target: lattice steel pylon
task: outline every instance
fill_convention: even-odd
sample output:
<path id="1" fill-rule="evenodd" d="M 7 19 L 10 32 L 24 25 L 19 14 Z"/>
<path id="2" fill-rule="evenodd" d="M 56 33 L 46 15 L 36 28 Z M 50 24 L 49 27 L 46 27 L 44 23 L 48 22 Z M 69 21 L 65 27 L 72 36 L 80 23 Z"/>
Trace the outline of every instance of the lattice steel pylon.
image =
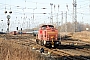
<path id="1" fill-rule="evenodd" d="M 50 22 L 53 26 L 53 15 L 52 11 L 53 13 L 52 9 L 53 3 L 50 3 L 51 7 L 51 18 L 50 16 L 51 22 Z"/>
<path id="2" fill-rule="evenodd" d="M 76 0 L 73 0 L 73 20 L 74 26 L 73 24 L 74 29 L 73 27 L 73 32 L 76 32 L 77 30 L 77 5 Z"/>

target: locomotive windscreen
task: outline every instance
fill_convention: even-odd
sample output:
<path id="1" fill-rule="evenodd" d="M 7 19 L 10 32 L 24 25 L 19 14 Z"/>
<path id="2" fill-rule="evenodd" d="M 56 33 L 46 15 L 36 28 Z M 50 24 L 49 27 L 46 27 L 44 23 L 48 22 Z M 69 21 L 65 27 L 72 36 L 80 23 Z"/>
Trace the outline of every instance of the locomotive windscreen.
<path id="1" fill-rule="evenodd" d="M 47 26 L 51 27 L 55 27 L 52 25 L 44 25 L 41 27 L 47 27 Z"/>

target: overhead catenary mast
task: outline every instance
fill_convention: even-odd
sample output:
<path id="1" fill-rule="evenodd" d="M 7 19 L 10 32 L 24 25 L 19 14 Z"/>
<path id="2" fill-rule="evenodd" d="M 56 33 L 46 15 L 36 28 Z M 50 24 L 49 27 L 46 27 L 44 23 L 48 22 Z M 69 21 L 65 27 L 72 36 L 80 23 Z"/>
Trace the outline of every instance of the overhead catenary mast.
<path id="1" fill-rule="evenodd" d="M 52 26 L 53 24 L 53 18 L 52 9 L 53 3 L 50 3 L 51 7 L 51 19 L 50 17 L 51 21 Z"/>
<path id="2" fill-rule="evenodd" d="M 67 10 L 65 14 L 66 15 L 65 22 L 65 30 L 67 36 Z"/>
<path id="3" fill-rule="evenodd" d="M 57 29 L 59 24 L 58 20 L 59 18 L 58 19 L 59 15 L 59 4 L 58 6 L 58 11 L 56 13 L 56 21 L 57 19 L 56 24 Z M 55 10 L 55 4 L 54 6 L 54 12 Z"/>
<path id="4" fill-rule="evenodd" d="M 89 1 L 89 12 L 90 10 L 90 0 Z"/>
<path id="5" fill-rule="evenodd" d="M 73 18 L 74 26 L 73 24 L 74 29 L 73 32 L 76 32 L 77 30 L 77 5 L 76 0 L 73 0 Z"/>
<path id="6" fill-rule="evenodd" d="M 63 29 L 63 27 L 62 29 L 63 25 L 63 10 L 61 13 L 61 28 L 60 29 L 62 33 Z"/>
<path id="7" fill-rule="evenodd" d="M 68 5 L 66 5 L 67 11 L 66 9 L 65 18 L 66 16 L 65 21 L 65 30 L 66 34 L 64 35 L 67 35 L 67 14 L 69 10 L 68 7 Z"/>
<path id="8" fill-rule="evenodd" d="M 59 6 L 58 4 L 58 8 L 57 17 L 57 29 L 58 27 L 58 20 L 59 10 Z"/>

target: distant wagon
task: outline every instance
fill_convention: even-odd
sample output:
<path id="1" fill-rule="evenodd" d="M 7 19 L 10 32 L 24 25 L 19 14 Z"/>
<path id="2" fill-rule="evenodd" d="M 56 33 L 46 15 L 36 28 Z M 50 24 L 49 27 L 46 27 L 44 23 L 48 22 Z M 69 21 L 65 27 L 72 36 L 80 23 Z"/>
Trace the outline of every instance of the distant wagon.
<path id="1" fill-rule="evenodd" d="M 9 33 L 15 35 L 18 34 L 17 31 L 13 31 Z"/>
<path id="2" fill-rule="evenodd" d="M 36 30 L 33 31 L 33 36 L 36 36 L 38 33 L 38 31 Z"/>

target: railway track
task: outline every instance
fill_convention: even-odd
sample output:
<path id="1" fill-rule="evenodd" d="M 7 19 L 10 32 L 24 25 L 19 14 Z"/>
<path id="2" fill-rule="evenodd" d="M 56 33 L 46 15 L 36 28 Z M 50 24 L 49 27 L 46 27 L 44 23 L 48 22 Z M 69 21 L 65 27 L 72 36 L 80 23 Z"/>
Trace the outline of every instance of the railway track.
<path id="1" fill-rule="evenodd" d="M 54 54 L 58 54 L 60 56 L 65 56 L 63 57 L 69 60 L 89 60 L 90 58 L 89 57 L 85 57 L 80 55 L 79 57 L 77 54 L 76 58 L 74 54 L 71 54 L 62 50 L 56 49 L 54 49 L 53 52 Z"/>
<path id="2" fill-rule="evenodd" d="M 90 50 L 86 49 L 75 49 L 78 51 L 84 52 L 90 54 Z"/>
<path id="3" fill-rule="evenodd" d="M 12 36 L 8 37 L 9 40 L 11 40 L 17 44 L 19 44 L 25 46 L 30 47 L 30 49 L 35 50 L 39 52 L 40 52 L 40 49 L 43 48 L 44 48 L 44 54 L 42 54 L 46 56 L 53 57 L 62 59 L 66 60 L 64 59 L 71 60 L 90 60 L 90 57 L 89 59 L 90 55 L 89 57 L 84 56 L 80 55 L 76 55 L 68 52 L 69 51 L 65 51 L 60 49 L 56 49 L 50 48 L 52 49 L 46 48 L 48 47 L 41 46 L 35 43 L 34 39 L 30 37 L 25 37 L 27 36 L 23 37 L 15 36 Z M 90 54 L 89 50 L 90 51 L 89 49 L 75 49 L 76 51 L 80 51 Z M 7 39 L 8 38 L 6 38 L 6 39 Z M 70 49 L 69 48 L 69 50 L 70 50 Z"/>

